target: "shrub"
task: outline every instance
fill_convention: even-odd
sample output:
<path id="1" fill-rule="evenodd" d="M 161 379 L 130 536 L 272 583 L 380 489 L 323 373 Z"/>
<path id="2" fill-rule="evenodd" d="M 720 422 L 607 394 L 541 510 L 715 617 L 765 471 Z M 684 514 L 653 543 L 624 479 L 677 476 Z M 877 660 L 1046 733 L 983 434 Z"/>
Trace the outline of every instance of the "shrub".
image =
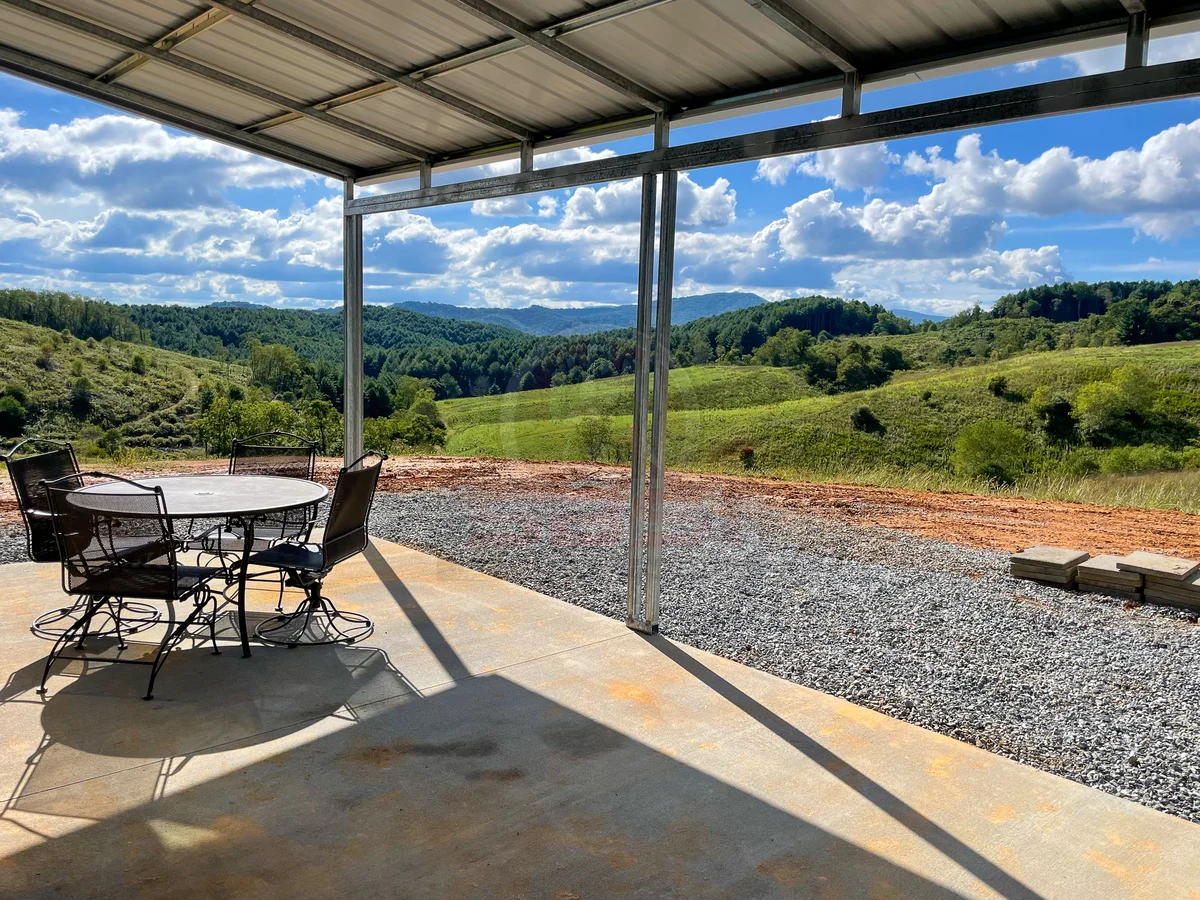
<path id="1" fill-rule="evenodd" d="M 92 385 L 89 379 L 85 376 L 77 378 L 71 387 L 70 402 L 71 413 L 76 419 L 83 420 L 90 415 L 92 408 Z"/>
<path id="2" fill-rule="evenodd" d="M 556 372 L 552 377 L 550 383 L 552 387 L 560 387 L 568 383 L 568 379 L 566 374 L 561 372 Z"/>
<path id="3" fill-rule="evenodd" d="M 1157 471 L 1176 470 L 1182 468 L 1184 461 L 1183 455 L 1160 445 L 1147 444 L 1133 447 L 1118 447 L 1106 452 L 1100 461 L 1099 470 L 1106 474 L 1130 474 Z"/>
<path id="4" fill-rule="evenodd" d="M 526 372 L 521 378 L 519 384 L 519 390 L 524 391 L 535 390 L 538 386 L 536 380 L 532 372 Z"/>
<path id="5" fill-rule="evenodd" d="M 130 364 L 130 371 L 137 375 L 145 375 L 148 367 L 146 359 L 141 353 L 135 353 Z"/>
<path id="6" fill-rule="evenodd" d="M 1012 484 L 1026 470 L 1030 439 L 1025 431 L 995 419 L 983 419 L 975 422 L 963 428 L 954 444 L 952 460 L 955 470 L 961 475 L 1002 484 Z"/>
<path id="7" fill-rule="evenodd" d="M 605 452 L 612 444 L 612 425 L 611 420 L 605 417 L 587 416 L 579 420 L 575 428 L 575 438 L 580 453 L 586 458 L 594 461 L 600 459 Z"/>
<path id="8" fill-rule="evenodd" d="M 0 436 L 7 437 L 19 437 L 24 431 L 26 411 L 20 402 L 11 395 L 7 394 L 0 398 Z"/>
<path id="9" fill-rule="evenodd" d="M 851 413 L 850 424 L 857 431 L 868 433 L 883 433 L 885 430 L 882 424 L 868 406 L 860 406 Z"/>
<path id="10" fill-rule="evenodd" d="M 71 362 L 70 371 L 71 375 L 77 377 L 83 375 L 84 370 L 83 359 L 76 358 Z"/>
<path id="11" fill-rule="evenodd" d="M 1075 439 L 1077 422 L 1071 401 L 1061 393 L 1051 392 L 1049 388 L 1042 386 L 1037 389 L 1031 399 L 1031 408 L 1041 425 L 1042 430 L 1048 440 L 1058 443 L 1070 443 Z"/>
<path id="12" fill-rule="evenodd" d="M 929 404 L 931 401 L 933 396 L 932 391 L 928 390 L 923 390 L 920 395 L 920 399 L 922 403 Z"/>
<path id="13" fill-rule="evenodd" d="M 988 391 L 995 396 L 1002 398 L 1006 396 L 1008 392 L 1008 382 L 1006 377 L 1002 375 L 995 375 L 989 381 L 987 387 Z"/>
<path id="14" fill-rule="evenodd" d="M 105 455 L 111 458 L 117 458 L 123 449 L 124 445 L 123 437 L 120 431 L 114 428 L 106 430 L 96 442 L 97 449 Z"/>
<path id="15" fill-rule="evenodd" d="M 751 447 L 747 446 L 741 448 L 739 452 L 739 457 L 744 470 L 748 470 L 753 468 L 755 463 L 755 450 Z"/>

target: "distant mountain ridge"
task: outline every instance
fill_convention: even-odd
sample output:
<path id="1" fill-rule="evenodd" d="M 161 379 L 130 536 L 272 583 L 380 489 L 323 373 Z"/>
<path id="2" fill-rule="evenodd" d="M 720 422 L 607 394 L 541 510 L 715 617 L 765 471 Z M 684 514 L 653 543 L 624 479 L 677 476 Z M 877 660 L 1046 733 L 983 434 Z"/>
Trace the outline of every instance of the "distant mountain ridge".
<path id="1" fill-rule="evenodd" d="M 577 308 L 556 308 L 537 305 L 521 308 L 469 307 L 422 301 L 404 301 L 393 305 L 429 316 L 501 326 L 538 336 L 575 335 L 614 329 L 636 327 L 636 305 Z M 674 298 L 672 305 L 672 324 L 684 324 L 695 320 L 768 303 L 765 298 L 751 292 L 718 292 Z M 915 323 L 925 319 L 941 321 L 944 316 L 895 308 L 894 313 Z"/>

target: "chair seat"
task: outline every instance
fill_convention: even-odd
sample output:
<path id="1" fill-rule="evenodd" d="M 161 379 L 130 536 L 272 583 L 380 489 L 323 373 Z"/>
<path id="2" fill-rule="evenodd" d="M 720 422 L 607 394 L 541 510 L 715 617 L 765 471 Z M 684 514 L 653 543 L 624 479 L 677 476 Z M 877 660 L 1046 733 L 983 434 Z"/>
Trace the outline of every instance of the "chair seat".
<path id="1" fill-rule="evenodd" d="M 280 569 L 319 572 L 325 569 L 324 555 L 319 545 L 291 543 L 279 543 L 251 556 L 248 564 Z"/>
<path id="2" fill-rule="evenodd" d="M 245 546 L 245 535 L 241 529 L 227 526 L 216 526 L 199 537 L 199 548 L 208 553 L 241 553 Z M 252 551 L 265 550 L 277 542 L 298 537 L 302 529 L 296 525 L 283 528 L 277 525 L 255 525 Z M 195 545 L 196 538 L 192 538 L 189 542 Z"/>
<path id="3" fill-rule="evenodd" d="M 120 566 L 84 580 L 76 585 L 71 593 L 75 594 L 126 598 L 167 600 L 184 598 L 206 582 L 224 573 L 222 569 L 205 567 L 180 565 L 175 568 L 175 579 L 169 565 L 151 565 Z"/>

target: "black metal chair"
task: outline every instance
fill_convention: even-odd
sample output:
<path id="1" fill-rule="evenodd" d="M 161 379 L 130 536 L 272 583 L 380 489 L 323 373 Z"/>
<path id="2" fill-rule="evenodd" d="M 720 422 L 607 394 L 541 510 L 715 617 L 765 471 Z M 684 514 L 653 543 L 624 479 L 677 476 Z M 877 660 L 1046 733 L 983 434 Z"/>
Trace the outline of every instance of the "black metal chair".
<path id="1" fill-rule="evenodd" d="M 39 562 L 59 561 L 58 549 L 46 496 L 41 483 L 76 477 L 76 487 L 82 486 L 78 464 L 71 444 L 39 438 L 30 438 L 20 442 L 10 451 L 3 456 L 16 497 L 19 511 L 25 527 L 27 552 L 31 560 Z"/>
<path id="2" fill-rule="evenodd" d="M 321 592 L 324 580 L 335 565 L 363 551 L 369 542 L 368 521 L 382 465 L 387 458 L 384 454 L 368 453 L 340 471 L 321 541 L 317 543 L 291 541 L 281 542 L 250 557 L 249 564 L 286 572 L 287 583 L 305 589 L 306 597 L 293 612 L 272 617 L 260 623 L 255 632 L 257 638 L 267 643 L 294 647 L 299 645 L 352 644 L 369 637 L 375 627 L 370 618 L 360 613 L 341 610 Z M 377 460 L 369 466 L 363 462 L 373 456 Z"/>
<path id="3" fill-rule="evenodd" d="M 44 483 L 54 481 L 66 487 L 82 487 L 83 481 L 71 443 L 28 437 L 3 456 L 7 467 L 21 517 L 25 527 L 27 552 L 31 560 L 38 562 L 54 562 L 59 560 L 59 551 Z M 74 604 L 49 611 L 37 617 L 31 625 L 31 633 L 48 640 L 55 640 L 74 623 L 85 607 L 85 601 L 81 599 Z M 130 635 L 156 624 L 159 619 L 159 611 L 148 604 L 130 602 L 124 604 L 119 616 L 114 608 L 110 617 L 112 623 L 120 622 L 124 635 Z M 112 629 L 103 629 L 101 636 L 114 636 Z"/>
<path id="4" fill-rule="evenodd" d="M 229 475 L 264 475 L 312 480 L 314 476 L 316 461 L 316 443 L 282 430 L 257 434 L 234 441 L 229 462 Z M 318 513 L 318 506 L 314 506 L 255 517 L 252 551 L 261 551 L 282 540 L 307 540 L 311 535 Z M 190 539 L 203 553 L 215 556 L 227 569 L 244 551 L 244 531 L 241 522 L 228 521 L 201 533 L 200 537 Z M 282 611 L 284 585 L 281 578 L 277 610 Z"/>
<path id="5" fill-rule="evenodd" d="M 215 635 L 216 601 L 208 583 L 223 570 L 179 564 L 177 557 L 178 543 L 174 536 L 161 487 L 149 487 L 116 476 L 92 472 L 82 477 L 104 479 L 98 489 L 78 490 L 78 476 L 68 476 L 44 484 L 62 567 L 63 591 L 81 598 L 82 609 L 74 623 L 57 637 L 48 657 L 38 693 L 44 693 L 54 661 L 66 659 L 151 666 L 145 699 L 152 699 L 154 682 L 170 650 L 187 637 L 188 629 L 199 620 L 206 619 L 215 654 L 219 652 Z M 120 654 L 127 648 L 121 617 L 125 598 L 166 602 L 166 629 L 153 659 L 125 658 Z M 86 641 L 104 636 L 116 637 L 117 655 L 89 655 L 83 652 Z M 106 635 L 98 635 L 92 626 L 99 617 L 115 620 Z M 181 621 L 176 622 L 175 606 L 192 600 L 195 608 Z M 105 490 L 106 485 L 119 485 L 120 489 Z M 208 602 L 213 606 L 211 613 L 204 613 Z"/>

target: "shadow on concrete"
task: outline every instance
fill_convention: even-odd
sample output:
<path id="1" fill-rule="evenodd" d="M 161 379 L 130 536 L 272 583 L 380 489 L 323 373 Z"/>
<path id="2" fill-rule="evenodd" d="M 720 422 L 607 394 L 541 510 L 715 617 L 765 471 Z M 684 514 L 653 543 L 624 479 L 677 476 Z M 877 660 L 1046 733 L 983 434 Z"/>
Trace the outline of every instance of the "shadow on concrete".
<path id="1" fill-rule="evenodd" d="M 196 756 L 273 741 L 332 715 L 353 720 L 358 706 L 400 696 L 415 690 L 381 650 L 333 646 L 292 651 L 273 647 L 259 648 L 253 658 L 215 657 L 205 648 L 173 652 L 163 670 L 172 685 L 169 696 L 149 703 L 138 698 L 145 671 L 139 667 L 91 663 L 80 664 L 76 676 L 47 700 L 31 700 L 41 705 L 42 737 L 4 806 L 4 811 L 91 817 L 72 801 L 64 804 L 61 786 L 122 773 L 120 796 L 106 798 L 111 809 L 152 800 Z"/>
<path id="2" fill-rule="evenodd" d="M 417 600 L 408 590 L 390 564 L 374 545 L 368 544 L 363 553 L 380 582 L 385 588 L 451 679 L 455 681 L 471 677 L 470 671 L 445 637 L 428 616 Z"/>
<path id="3" fill-rule="evenodd" d="M 1042 900 L 1039 895 L 882 786 L 710 669 L 662 636 L 638 635 L 650 645 L 719 695 L 836 777 L 850 788 L 969 872 L 1002 897 L 1012 900 Z"/>
<path id="4" fill-rule="evenodd" d="M 410 694 L 361 708 L 356 721 L 282 754 L 241 762 L 231 753 L 204 783 L 110 813 L 113 795 L 135 787 L 126 771 L 49 791 L 54 807 L 94 823 L 12 855 L 0 863 L 0 895 L 30 898 L 70 896 L 96 898 L 326 898 L 331 897 L 498 898 L 669 897 L 708 898 L 883 897 L 952 900 L 961 895 L 499 676 L 469 678 L 426 697 Z M 125 717 L 129 740 L 150 741 L 158 726 Z M 88 696 L 92 718 L 107 714 L 102 697 Z M 223 698 L 210 694 L 205 715 L 217 715 Z M 100 748 L 99 738 L 75 738 Z M 86 727 L 82 709 L 73 727 Z"/>

